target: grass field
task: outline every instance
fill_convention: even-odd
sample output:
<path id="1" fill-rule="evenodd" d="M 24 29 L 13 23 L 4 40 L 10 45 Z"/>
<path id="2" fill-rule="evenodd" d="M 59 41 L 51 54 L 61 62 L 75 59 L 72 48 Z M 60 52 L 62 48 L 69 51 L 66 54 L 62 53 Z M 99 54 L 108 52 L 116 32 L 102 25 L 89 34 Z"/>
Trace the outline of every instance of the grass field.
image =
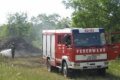
<path id="1" fill-rule="evenodd" d="M 106 76 L 100 76 L 95 72 L 82 72 L 78 73 L 78 75 L 74 78 L 72 79 L 66 78 L 61 74 L 59 73 L 61 72 L 52 72 L 52 73 L 47 71 L 46 66 L 42 63 L 42 59 L 40 57 L 36 57 L 22 58 L 18 58 L 12 59 L 0 57 L 0 80 L 120 80 L 120 60 L 111 61 L 109 65 L 110 65 L 108 70 L 107 68 L 107 72 Z"/>

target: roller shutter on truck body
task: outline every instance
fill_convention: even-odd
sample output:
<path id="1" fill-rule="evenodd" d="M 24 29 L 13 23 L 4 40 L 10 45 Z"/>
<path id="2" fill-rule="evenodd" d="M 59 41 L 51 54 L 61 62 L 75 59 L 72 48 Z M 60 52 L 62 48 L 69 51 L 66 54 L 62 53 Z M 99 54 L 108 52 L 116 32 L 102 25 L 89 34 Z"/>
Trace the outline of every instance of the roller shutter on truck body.
<path id="1" fill-rule="evenodd" d="M 55 59 L 55 34 L 49 34 L 48 31 L 44 30 L 43 33 L 44 31 L 43 36 L 43 58 L 50 57 L 52 58 L 50 59 Z M 55 32 L 54 30 L 53 32 Z"/>

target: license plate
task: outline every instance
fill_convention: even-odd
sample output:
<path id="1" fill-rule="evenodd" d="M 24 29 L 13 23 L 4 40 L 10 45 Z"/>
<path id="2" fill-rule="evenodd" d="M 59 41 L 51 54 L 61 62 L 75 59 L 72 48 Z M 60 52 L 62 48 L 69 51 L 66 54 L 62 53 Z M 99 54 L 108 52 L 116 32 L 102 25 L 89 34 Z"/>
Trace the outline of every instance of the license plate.
<path id="1" fill-rule="evenodd" d="M 97 55 L 90 55 L 92 56 L 88 56 L 87 60 L 96 60 L 97 59 Z"/>
<path id="2" fill-rule="evenodd" d="M 87 67 L 91 69 L 98 68 L 96 66 L 89 66 Z"/>

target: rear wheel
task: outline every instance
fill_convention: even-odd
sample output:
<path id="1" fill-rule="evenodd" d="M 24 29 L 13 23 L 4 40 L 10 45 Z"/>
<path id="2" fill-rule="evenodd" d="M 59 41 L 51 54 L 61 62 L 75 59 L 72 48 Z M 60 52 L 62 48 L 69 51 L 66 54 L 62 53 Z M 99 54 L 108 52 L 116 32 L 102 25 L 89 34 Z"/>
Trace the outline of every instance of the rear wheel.
<path id="1" fill-rule="evenodd" d="M 53 68 L 53 66 L 51 66 L 50 61 L 50 59 L 48 59 L 47 62 L 47 70 L 51 72 L 52 72 Z"/>
<path id="2" fill-rule="evenodd" d="M 117 57 L 117 60 L 120 60 L 120 53 Z"/>

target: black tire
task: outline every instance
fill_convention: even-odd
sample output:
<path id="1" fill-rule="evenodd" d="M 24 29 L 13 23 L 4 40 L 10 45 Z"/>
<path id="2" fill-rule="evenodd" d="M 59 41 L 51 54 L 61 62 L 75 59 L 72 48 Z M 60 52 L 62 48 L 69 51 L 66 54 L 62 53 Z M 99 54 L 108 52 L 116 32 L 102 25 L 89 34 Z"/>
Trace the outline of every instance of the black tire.
<path id="1" fill-rule="evenodd" d="M 116 59 L 119 60 L 120 60 L 120 54 L 119 54 Z"/>
<path id="2" fill-rule="evenodd" d="M 105 76 L 106 72 L 106 69 L 102 68 L 104 69 L 98 69 L 97 71 L 99 75 L 104 76 Z"/>
<path id="3" fill-rule="evenodd" d="M 66 77 L 70 77 L 70 73 L 66 62 L 63 62 L 63 66 L 62 71 L 64 76 Z"/>
<path id="4" fill-rule="evenodd" d="M 50 61 L 50 59 L 48 59 L 47 62 L 47 70 L 51 72 L 52 72 L 53 68 L 53 66 L 51 66 Z"/>

